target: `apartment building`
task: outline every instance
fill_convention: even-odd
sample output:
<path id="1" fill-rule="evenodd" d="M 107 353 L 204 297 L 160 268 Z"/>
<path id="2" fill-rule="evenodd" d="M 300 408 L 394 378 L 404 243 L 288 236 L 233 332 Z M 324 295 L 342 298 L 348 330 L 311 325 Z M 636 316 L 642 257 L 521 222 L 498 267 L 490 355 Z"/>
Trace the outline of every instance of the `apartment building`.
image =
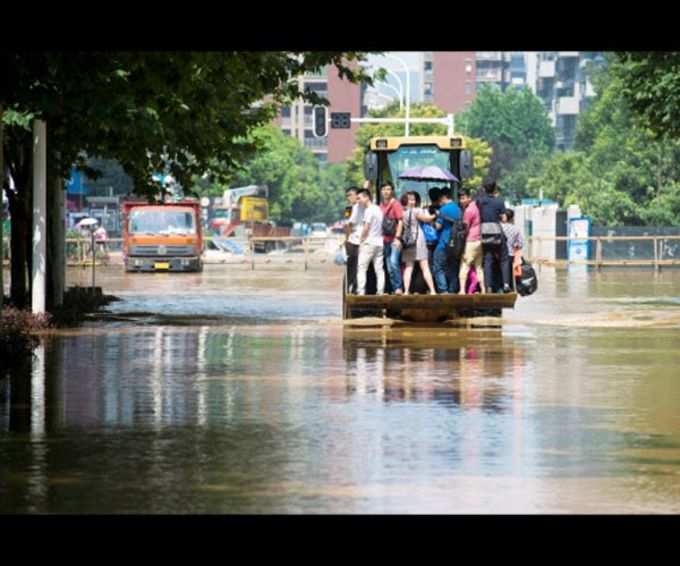
<path id="1" fill-rule="evenodd" d="M 476 94 L 476 74 L 475 53 L 462 51 L 437 51 L 433 52 L 423 52 L 423 71 L 422 75 L 423 87 L 423 101 L 437 106 L 448 113 L 457 113 L 463 111 L 467 105 L 473 101 Z"/>
<path id="2" fill-rule="evenodd" d="M 600 64 L 603 60 L 599 52 L 554 51 L 552 52 L 527 52 L 526 56 L 527 66 L 528 86 L 541 99 L 555 129 L 557 149 L 564 150 L 573 147 L 575 136 L 577 116 L 585 110 L 595 94 L 593 87 L 588 78 L 585 71 L 590 62 Z"/>
<path id="3" fill-rule="evenodd" d="M 329 129 L 326 137 L 315 137 L 313 131 L 313 106 L 301 99 L 288 106 L 283 107 L 279 116 L 275 121 L 282 129 L 284 133 L 296 138 L 313 153 L 319 161 L 333 163 L 343 161 L 350 157 L 354 147 L 354 137 L 358 126 L 354 124 L 350 130 Z M 363 104 L 365 85 L 358 85 L 339 79 L 335 66 L 327 66 L 316 74 L 308 73 L 298 79 L 302 90 L 314 92 L 330 101 L 329 112 L 350 112 L 353 117 L 361 117 L 366 113 Z"/>

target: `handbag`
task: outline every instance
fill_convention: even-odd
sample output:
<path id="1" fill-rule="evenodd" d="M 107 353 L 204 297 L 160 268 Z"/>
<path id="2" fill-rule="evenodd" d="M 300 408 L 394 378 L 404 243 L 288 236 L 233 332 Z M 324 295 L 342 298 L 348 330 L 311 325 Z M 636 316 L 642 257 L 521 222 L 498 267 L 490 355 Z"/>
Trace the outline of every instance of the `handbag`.
<path id="1" fill-rule="evenodd" d="M 334 263 L 339 266 L 345 265 L 347 262 L 347 253 L 344 245 L 341 245 L 338 249 L 335 255 Z"/>
<path id="2" fill-rule="evenodd" d="M 481 225 L 481 241 L 482 245 L 492 245 L 497 246 L 502 244 L 503 238 L 502 229 L 499 222 L 483 222 Z"/>
<path id="3" fill-rule="evenodd" d="M 480 228 L 482 245 L 489 246 L 498 246 L 502 244 L 503 240 L 503 233 L 499 222 L 482 222 Z M 480 218 L 482 211 L 482 204 L 481 200 L 477 200 L 476 203 L 480 212 Z"/>
<path id="4" fill-rule="evenodd" d="M 397 222 L 394 218 L 389 218 L 388 215 L 393 205 L 394 200 L 385 210 L 382 225 L 382 231 L 384 236 L 393 236 L 396 234 Z"/>
<path id="5" fill-rule="evenodd" d="M 404 232 L 402 238 L 402 243 L 403 249 L 407 249 L 412 247 L 416 245 L 419 230 L 416 224 L 415 237 L 413 234 L 412 225 L 413 213 L 413 209 L 409 209 L 408 220 L 405 224 Z"/>

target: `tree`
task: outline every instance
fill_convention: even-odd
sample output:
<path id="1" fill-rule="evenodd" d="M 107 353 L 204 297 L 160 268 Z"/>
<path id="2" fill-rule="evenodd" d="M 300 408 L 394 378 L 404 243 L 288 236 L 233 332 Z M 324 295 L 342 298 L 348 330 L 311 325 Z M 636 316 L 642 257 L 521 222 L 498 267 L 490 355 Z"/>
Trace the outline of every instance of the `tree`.
<path id="1" fill-rule="evenodd" d="M 263 184 L 269 186 L 270 208 L 270 215 L 274 220 L 315 221 L 331 222 L 338 219 L 344 204 L 344 192 L 346 184 L 346 167 L 342 164 L 323 164 L 296 139 L 286 135 L 277 126 L 269 125 L 252 131 L 251 140 L 260 149 L 256 155 L 240 164 L 238 169 L 232 172 L 226 183 L 211 183 L 197 179 L 193 189 L 199 195 L 221 196 L 227 188 L 255 184 Z"/>
<path id="2" fill-rule="evenodd" d="M 592 216 L 595 223 L 603 225 L 678 224 L 680 219 L 680 141 L 658 138 L 650 129 L 640 125 L 624 94 L 623 78 L 616 69 L 598 70 L 593 77 L 597 96 L 589 109 L 580 115 L 577 125 L 575 151 L 555 154 L 544 163 L 541 171 L 530 176 L 527 182 L 528 190 L 535 195 L 542 189 L 544 196 L 552 198 L 565 205 L 578 203 L 585 214 Z"/>
<path id="3" fill-rule="evenodd" d="M 466 135 L 482 139 L 493 147 L 493 155 L 489 174 L 495 178 L 501 178 L 509 173 L 523 160 L 536 153 L 544 153 L 552 149 L 554 144 L 554 133 L 547 114 L 540 100 L 527 88 L 519 89 L 512 87 L 502 91 L 485 85 L 478 91 L 474 100 L 464 112 L 457 116 L 456 121 L 460 128 Z"/>
<path id="4" fill-rule="evenodd" d="M 621 95 L 635 115 L 639 124 L 650 129 L 654 137 L 674 139 L 680 138 L 680 52 L 672 51 L 664 52 L 622 51 L 616 53 L 616 57 L 611 66 L 611 72 L 619 82 Z"/>
<path id="5" fill-rule="evenodd" d="M 356 132 L 356 147 L 348 164 L 348 180 L 357 186 L 361 186 L 364 180 L 363 163 L 364 155 L 370 139 L 374 137 L 385 136 L 400 136 L 404 134 L 404 124 L 363 124 Z M 465 185 L 470 187 L 477 188 L 488 171 L 491 160 L 492 150 L 489 144 L 479 139 L 464 136 L 466 146 L 473 153 L 474 176 L 466 181 Z M 410 116 L 414 118 L 442 118 L 446 116 L 445 112 L 434 105 L 428 104 L 416 104 L 411 106 Z M 415 136 L 438 135 L 447 135 L 447 129 L 446 125 L 432 124 L 411 124 L 410 129 L 410 134 Z M 393 103 L 384 109 L 370 111 L 369 116 L 377 118 L 390 117 L 405 118 L 405 110 L 399 110 L 398 103 Z"/>
<path id="6" fill-rule="evenodd" d="M 296 77 L 308 71 L 316 71 L 327 65 L 335 65 L 340 76 L 352 81 L 371 80 L 354 64 L 364 57 L 358 52 L 141 52 L 90 52 L 76 53 L 2 52 L 0 62 L 13 88 L 0 87 L 0 106 L 5 108 L 4 122 L 9 111 L 25 117 L 46 119 L 48 126 L 48 188 L 56 187 L 59 179 L 66 179 L 73 163 L 90 174 L 97 174 L 86 165 L 88 155 L 117 160 L 135 183 L 135 192 L 152 197 L 163 189 L 150 176 L 156 172 L 170 172 L 183 186 L 188 186 L 192 177 L 198 175 L 224 179 L 235 165 L 257 149 L 246 136 L 253 128 L 268 123 L 281 103 L 300 96 L 311 102 L 323 102 L 314 92 L 301 92 Z M 18 156 L 14 163 L 17 172 L 23 162 L 20 155 L 30 156 L 25 140 L 26 124 L 10 123 L 3 147 L 13 146 Z M 13 217 L 24 226 L 27 221 L 20 211 L 26 208 L 31 195 L 30 180 L 13 190 Z M 22 267 L 16 270 L 18 278 L 28 260 L 25 250 L 12 251 L 13 262 Z"/>

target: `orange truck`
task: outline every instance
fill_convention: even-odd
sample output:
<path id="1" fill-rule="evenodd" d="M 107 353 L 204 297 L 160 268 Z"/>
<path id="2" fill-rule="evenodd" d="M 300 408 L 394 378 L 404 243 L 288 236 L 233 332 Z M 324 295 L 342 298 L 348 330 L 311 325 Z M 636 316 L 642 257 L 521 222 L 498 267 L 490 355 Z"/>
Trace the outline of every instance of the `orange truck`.
<path id="1" fill-rule="evenodd" d="M 181 271 L 202 271 L 203 238 L 201 220 L 201 211 L 199 203 L 191 200 L 185 200 L 179 202 L 154 204 L 127 201 L 122 204 L 123 257 L 126 271 L 130 272 Z"/>

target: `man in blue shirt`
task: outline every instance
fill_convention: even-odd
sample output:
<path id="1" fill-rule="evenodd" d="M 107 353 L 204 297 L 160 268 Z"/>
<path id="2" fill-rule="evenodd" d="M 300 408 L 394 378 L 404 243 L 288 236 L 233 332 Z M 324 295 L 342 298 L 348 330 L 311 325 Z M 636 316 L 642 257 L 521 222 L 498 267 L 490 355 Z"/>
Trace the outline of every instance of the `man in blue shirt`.
<path id="1" fill-rule="evenodd" d="M 451 200 L 451 190 L 445 187 L 441 192 L 440 206 L 436 226 L 440 231 L 439 239 L 433 255 L 433 273 L 438 293 L 459 293 L 459 276 L 460 260 L 447 256 L 446 248 L 449 241 L 454 221 L 459 221 L 463 218 L 458 204 Z"/>

